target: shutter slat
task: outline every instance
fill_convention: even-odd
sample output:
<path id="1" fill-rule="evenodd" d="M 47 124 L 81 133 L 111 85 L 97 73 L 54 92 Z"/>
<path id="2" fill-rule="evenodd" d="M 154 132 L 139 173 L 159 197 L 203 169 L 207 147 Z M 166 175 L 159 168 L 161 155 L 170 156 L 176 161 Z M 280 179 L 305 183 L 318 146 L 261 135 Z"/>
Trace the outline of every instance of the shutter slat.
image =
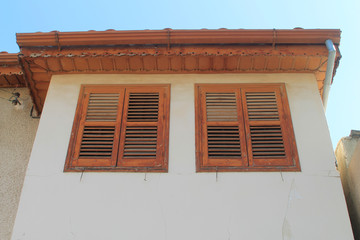
<path id="1" fill-rule="evenodd" d="M 143 144 L 139 145 L 129 145 L 128 144 L 127 149 L 138 149 L 153 148 L 157 146 L 153 144 L 151 144 L 147 145 Z"/>
<path id="2" fill-rule="evenodd" d="M 84 157 L 89 157 L 100 158 L 98 157 L 105 158 L 109 158 L 111 157 L 111 153 L 107 153 L 95 152 L 81 152 L 83 153 L 79 156 Z"/>
<path id="3" fill-rule="evenodd" d="M 117 114 L 115 113 L 116 114 L 112 114 L 108 113 L 110 114 L 88 114 L 87 116 L 87 120 L 92 119 L 99 119 L 100 122 L 102 119 L 106 120 L 113 119 L 115 116 L 115 119 Z"/>
<path id="4" fill-rule="evenodd" d="M 214 111 L 223 110 L 223 111 L 225 110 L 230 111 L 235 110 L 238 108 L 235 106 L 236 107 L 232 106 L 224 106 L 220 107 L 213 105 L 209 105 L 208 107 L 207 105 L 207 110 L 210 111 Z"/>
<path id="5" fill-rule="evenodd" d="M 209 140 L 209 143 L 210 141 L 212 145 L 213 143 L 215 147 L 215 143 L 216 144 L 220 145 L 219 144 L 231 146 L 238 146 L 238 141 L 232 141 L 234 140 L 230 141 L 226 141 L 226 140 L 221 141 L 223 140 L 213 141 Z"/>
<path id="6" fill-rule="evenodd" d="M 106 149 L 104 148 L 108 149 L 113 147 L 106 145 L 94 145 L 88 144 L 84 144 L 81 146 L 85 149 L 86 148 L 100 148 L 98 149 L 102 148 Z"/>
<path id="7" fill-rule="evenodd" d="M 100 141 L 112 141 L 113 139 L 112 137 L 108 138 L 104 137 L 99 138 L 95 137 L 87 138 L 89 137 L 83 137 L 83 140 L 81 141 L 85 142 L 94 140 L 95 141 L 99 140 Z"/>

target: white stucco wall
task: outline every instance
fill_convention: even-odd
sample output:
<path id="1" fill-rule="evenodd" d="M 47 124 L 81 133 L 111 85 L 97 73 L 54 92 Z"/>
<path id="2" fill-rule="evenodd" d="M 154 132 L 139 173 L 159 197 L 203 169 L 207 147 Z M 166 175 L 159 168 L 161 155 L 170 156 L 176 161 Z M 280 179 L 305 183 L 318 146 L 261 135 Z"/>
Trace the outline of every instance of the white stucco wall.
<path id="1" fill-rule="evenodd" d="M 30 154 L 38 124 L 38 119 L 33 119 L 29 116 L 32 103 L 28 89 L 20 88 L 15 91 L 20 93 L 20 100 L 22 104 L 15 107 L 7 100 L 12 96 L 11 92 L 15 89 L 0 89 L 0 240 L 10 240 L 19 201 L 21 191 Z"/>
<path id="2" fill-rule="evenodd" d="M 64 75 L 54 76 L 51 82 L 28 168 L 12 240 L 43 240 L 47 239 L 60 240 L 124 239 L 129 240 L 178 240 L 263 239 L 308 240 L 312 239 L 343 240 L 353 239 L 340 181 L 334 165 L 335 159 L 326 122 L 314 75 L 308 74 L 271 74 L 175 75 L 137 75 Z M 216 179 L 216 173 L 195 173 L 194 83 L 219 83 L 256 83 L 285 82 L 288 95 L 302 171 L 293 173 L 267 172 L 253 172 L 219 173 Z M 83 173 L 63 173 L 63 169 L 80 87 L 80 84 L 97 84 L 99 83 L 114 84 L 171 83 L 169 173 Z"/>

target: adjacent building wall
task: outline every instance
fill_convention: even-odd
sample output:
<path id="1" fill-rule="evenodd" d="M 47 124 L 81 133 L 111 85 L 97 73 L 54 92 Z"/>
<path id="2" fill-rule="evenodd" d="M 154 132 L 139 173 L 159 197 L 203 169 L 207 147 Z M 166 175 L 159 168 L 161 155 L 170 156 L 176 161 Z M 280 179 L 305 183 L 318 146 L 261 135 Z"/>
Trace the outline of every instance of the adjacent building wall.
<path id="1" fill-rule="evenodd" d="M 345 137 L 340 140 L 337 145 L 335 152 L 336 157 L 338 164 L 338 170 L 340 171 L 341 179 L 345 196 L 350 217 L 355 238 L 356 239 L 360 239 L 360 131 L 352 131 L 349 137 Z"/>
<path id="2" fill-rule="evenodd" d="M 332 147 L 324 113 L 315 78 L 312 74 L 259 74 L 137 75 L 57 75 L 52 78 L 26 176 L 12 240 L 96 240 L 100 239 L 153 240 L 173 240 L 194 239 L 205 240 L 233 239 L 302 240 L 306 239 L 349 240 L 353 238 L 339 176 L 335 168 L 335 158 Z M 194 83 L 272 83 L 285 82 L 288 95 L 302 172 L 253 172 L 195 173 L 195 136 Z M 63 170 L 78 97 L 81 84 L 138 84 L 171 83 L 169 173 L 128 173 L 114 172 L 64 173 Z"/>
<path id="3" fill-rule="evenodd" d="M 38 124 L 38 119 L 33 119 L 29 116 L 32 103 L 29 93 L 27 89 L 16 89 L 20 94 L 20 100 L 22 104 L 15 107 L 8 100 L 12 95 L 13 89 L 0 89 L 0 240 L 10 240 L 17 210 L 26 170 L 29 158 Z"/>

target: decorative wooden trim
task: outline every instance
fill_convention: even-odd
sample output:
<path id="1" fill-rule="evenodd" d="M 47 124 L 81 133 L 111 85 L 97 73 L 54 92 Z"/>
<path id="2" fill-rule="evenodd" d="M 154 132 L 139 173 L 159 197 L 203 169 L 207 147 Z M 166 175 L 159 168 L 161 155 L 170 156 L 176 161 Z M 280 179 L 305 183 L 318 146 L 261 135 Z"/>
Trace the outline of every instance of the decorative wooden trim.
<path id="1" fill-rule="evenodd" d="M 169 113 L 170 99 L 170 85 L 163 84 L 157 85 L 82 85 L 81 87 L 75 116 L 65 165 L 64 172 L 83 171 L 114 171 L 137 172 L 167 172 L 168 168 Z M 156 146 L 157 150 L 156 159 L 153 158 L 154 164 L 148 164 L 148 159 L 137 158 L 135 163 L 130 161 L 126 164 L 120 161 L 121 152 L 125 142 L 120 140 L 124 137 L 126 128 L 127 106 L 127 95 L 126 91 L 131 92 L 159 93 L 160 98 L 158 103 L 159 107 L 158 119 L 157 123 L 151 123 L 150 125 L 157 124 L 158 131 L 156 136 L 157 142 Z M 79 153 L 82 142 L 82 138 L 84 126 L 99 126 L 100 128 L 112 125 L 115 129 L 111 158 L 95 158 L 97 157 L 80 158 Z M 116 121 L 107 121 L 87 120 L 87 106 L 89 102 L 89 93 L 119 93 L 117 113 Z M 131 125 L 137 126 L 142 125 L 148 126 L 150 123 L 132 122 Z"/>
<path id="2" fill-rule="evenodd" d="M 288 101 L 286 93 L 285 84 L 280 83 L 278 84 L 195 84 L 195 110 L 196 166 L 197 172 L 213 172 L 217 171 L 221 172 L 250 171 L 301 171 L 296 145 Z M 207 133 L 206 108 L 203 94 L 207 92 L 224 92 L 226 89 L 233 89 L 232 91 L 237 94 L 238 114 L 239 118 L 236 124 L 239 126 L 240 136 L 240 140 L 246 138 L 246 146 L 242 146 L 244 141 L 240 141 L 241 145 L 241 158 L 236 158 L 239 162 L 245 160 L 247 164 L 245 165 L 234 164 L 234 158 L 216 158 L 220 162 L 216 165 L 210 163 L 207 159 L 210 158 L 207 152 L 208 141 L 206 137 Z M 260 120 L 250 120 L 246 103 L 246 92 L 263 95 L 270 93 L 274 93 L 277 112 L 272 119 Z M 272 134 L 279 134 L 279 130 L 284 144 L 278 144 L 283 147 L 278 154 L 269 153 L 269 156 L 254 158 L 251 139 L 250 126 L 254 126 L 255 129 L 260 127 L 265 135 L 268 131 Z M 235 122 L 215 122 L 211 125 L 222 126 L 235 125 Z M 260 149 L 260 154 L 265 154 L 270 151 L 274 151 L 272 145 L 265 146 L 265 150 Z M 272 133 L 274 130 L 271 128 L 276 128 L 277 133 Z M 221 152 L 227 150 L 223 148 Z"/>
<path id="3" fill-rule="evenodd" d="M 28 70 L 23 71 L 32 92 L 36 93 L 35 98 L 35 105 L 41 114 L 45 99 L 47 87 L 42 82 L 49 82 L 52 75 L 73 74 L 212 74 L 235 73 L 311 73 L 315 75 L 320 93 L 322 92 L 322 83 L 325 78 L 325 72 L 319 72 L 319 67 L 328 54 L 327 48 L 319 44 L 307 44 L 277 45 L 276 49 L 269 45 L 240 44 L 224 45 L 193 45 L 175 45 L 168 49 L 164 46 L 160 45 L 156 47 L 152 45 L 120 46 L 99 46 L 91 48 L 91 51 L 85 53 L 81 47 L 61 48 L 61 52 L 54 48 L 43 47 L 33 48 L 22 48 L 20 58 L 25 60 L 30 64 L 25 66 Z M 338 51 L 336 64 L 341 57 Z M 115 58 L 115 69 L 112 63 Z"/>

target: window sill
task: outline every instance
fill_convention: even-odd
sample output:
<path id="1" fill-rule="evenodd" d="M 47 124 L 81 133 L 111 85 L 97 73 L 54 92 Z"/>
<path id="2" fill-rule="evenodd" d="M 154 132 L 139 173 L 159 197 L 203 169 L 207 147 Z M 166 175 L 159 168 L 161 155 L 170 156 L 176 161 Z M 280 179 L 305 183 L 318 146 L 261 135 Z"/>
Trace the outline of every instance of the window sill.
<path id="1" fill-rule="evenodd" d="M 164 167 L 154 168 L 155 167 L 150 168 L 138 167 L 137 168 L 133 167 L 74 167 L 70 168 L 66 168 L 65 167 L 64 172 L 136 172 L 143 173 L 156 172 L 160 172 L 164 173 L 168 172 L 168 169 Z"/>
<path id="2" fill-rule="evenodd" d="M 196 173 L 197 172 L 301 172 L 301 170 L 300 166 L 279 166 L 277 167 L 273 166 L 269 167 L 265 167 L 261 166 L 263 167 L 197 167 Z"/>

